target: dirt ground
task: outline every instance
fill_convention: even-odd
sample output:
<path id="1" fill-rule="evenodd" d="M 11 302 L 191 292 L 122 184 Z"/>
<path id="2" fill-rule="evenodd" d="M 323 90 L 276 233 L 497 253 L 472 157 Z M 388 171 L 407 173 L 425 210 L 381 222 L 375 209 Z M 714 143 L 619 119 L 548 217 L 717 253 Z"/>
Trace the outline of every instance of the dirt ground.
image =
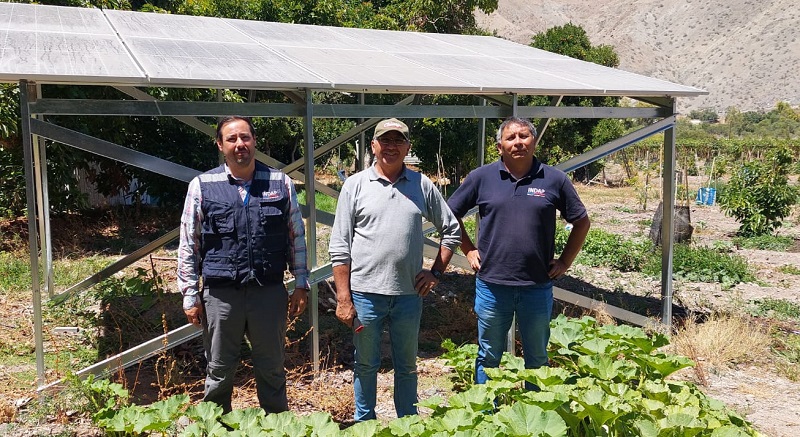
<path id="1" fill-rule="evenodd" d="M 333 292 L 327 287 L 320 287 L 320 346 L 323 370 L 314 377 L 308 362 L 309 337 L 304 335 L 310 323 L 305 318 L 297 321 L 290 336 L 288 355 L 290 409 L 297 412 L 326 411 L 346 425 L 352 418 L 352 344 L 349 331 L 333 317 Z M 773 364 L 765 363 L 736 365 L 727 368 L 707 369 L 707 385 L 700 387 L 709 395 L 737 410 L 769 437 L 786 437 L 800 435 L 800 384 L 781 377 Z M 449 395 L 448 370 L 439 358 L 441 341 L 449 337 L 458 344 L 475 341 L 476 325 L 472 308 L 474 278 L 471 273 L 451 267 L 434 294 L 426 297 L 421 329 L 419 370 L 421 398 Z M 720 285 L 674 281 L 674 314 L 705 314 L 718 310 L 742 312 L 749 301 L 769 297 L 800 302 L 800 277 L 779 271 L 780 266 L 788 265 L 800 268 L 800 252 L 797 245 L 786 253 L 741 249 L 731 246 L 732 253 L 744 256 L 756 272 L 757 281 L 724 290 Z M 650 315 L 657 320 L 661 306 L 659 281 L 637 273 L 626 273 L 575 265 L 566 277 L 558 281 L 557 286 Z M 647 235 L 658 201 L 650 198 L 644 211 L 634 191 L 593 184 L 577 187 L 590 212 L 593 226 L 633 238 Z M 174 356 L 176 361 L 194 363 L 179 368 L 179 384 L 166 391 L 160 389 L 154 369 L 159 365 L 154 358 L 128 371 L 122 379 L 133 392 L 136 403 L 150 403 L 160 395 L 187 391 L 195 401 L 202 397 L 202 346 L 196 341 L 182 346 Z M 717 205 L 703 206 L 690 202 L 691 223 L 694 227 L 693 244 L 710 246 L 718 242 L 729 242 L 738 225 L 733 219 L 722 214 Z M 0 424 L 0 435 L 30 436 L 37 435 L 99 435 L 87 422 L 62 424 L 65 418 L 49 418 L 37 426 Z M 387 344 L 383 362 L 385 370 L 379 375 L 378 414 L 381 420 L 393 419 L 391 362 Z M 32 393 L 0 389 L 0 423 L 24 411 Z M 234 408 L 255 407 L 255 393 L 246 352 L 234 397 Z M 3 296 L 2 318 L 15 327 L 30 324 L 29 302 L 8 302 Z M 800 221 L 796 212 L 780 233 L 800 240 Z M 0 364 L 0 387 L 21 368 Z M 180 307 L 176 295 L 165 306 Z M 558 306 L 558 310 L 575 313 L 583 310 Z M 162 269 L 167 277 L 173 267 L 166 263 Z M 693 379 L 691 372 L 681 377 Z"/>

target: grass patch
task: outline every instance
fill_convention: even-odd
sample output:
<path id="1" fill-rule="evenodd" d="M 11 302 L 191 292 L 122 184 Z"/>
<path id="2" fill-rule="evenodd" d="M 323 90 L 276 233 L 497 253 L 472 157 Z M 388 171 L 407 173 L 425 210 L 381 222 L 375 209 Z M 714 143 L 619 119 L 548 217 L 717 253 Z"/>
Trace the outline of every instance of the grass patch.
<path id="1" fill-rule="evenodd" d="M 800 335 L 792 333 L 788 333 L 781 331 L 777 331 L 773 337 L 773 351 L 782 359 L 776 360 L 775 364 L 776 368 L 780 374 L 793 381 L 800 381 Z"/>
<path id="2" fill-rule="evenodd" d="M 30 260 L 27 256 L 6 252 L 0 252 L 0 293 L 7 294 L 11 292 L 16 292 L 31 288 Z"/>
<path id="3" fill-rule="evenodd" d="M 782 320 L 800 320 L 800 305 L 794 302 L 782 299 L 764 298 L 765 299 L 751 301 L 751 305 L 750 314 L 754 316 L 767 317 Z"/>
<path id="4" fill-rule="evenodd" d="M 694 282 L 720 283 L 723 289 L 728 289 L 738 283 L 755 281 L 755 278 L 745 258 L 740 256 L 722 252 L 713 248 L 703 247 L 694 247 L 683 244 L 675 244 L 673 255 L 673 267 L 674 277 Z M 652 257 L 643 270 L 647 274 L 657 277 L 661 274 L 661 257 Z"/>
<path id="5" fill-rule="evenodd" d="M 583 247 L 576 260 L 578 263 L 595 267 L 604 266 L 623 271 L 640 271 L 652 256 L 650 253 L 652 246 L 648 241 L 629 240 L 619 235 L 608 232 L 601 229 L 593 228 L 589 231 Z M 556 232 L 556 252 L 561 253 L 565 246 L 569 233 L 564 228 L 559 226 Z"/>
<path id="6" fill-rule="evenodd" d="M 56 288 L 70 286 L 82 280 L 114 262 L 118 257 L 95 255 L 86 257 L 72 259 L 68 258 L 53 260 L 53 280 Z M 0 293 L 6 294 L 11 293 L 17 293 L 22 291 L 29 292 L 31 287 L 30 258 L 25 254 L 21 255 L 16 253 L 0 252 Z M 40 276 L 43 277 L 43 267 L 40 263 Z"/>
<path id="7" fill-rule="evenodd" d="M 745 237 L 737 237 L 733 238 L 733 243 L 739 247 L 747 249 L 751 249 L 775 251 L 783 252 L 792 247 L 794 243 L 794 239 L 790 237 L 769 235 L 759 235 L 761 236 Z"/>
<path id="8" fill-rule="evenodd" d="M 671 339 L 671 343 L 675 353 L 689 357 L 696 362 L 700 362 L 713 367 L 726 367 L 733 364 L 757 360 L 768 353 L 768 346 L 771 342 L 769 334 L 758 327 L 750 323 L 748 319 L 733 315 L 715 314 L 703 322 L 693 319 L 687 319 L 683 325 Z"/>
<path id="9" fill-rule="evenodd" d="M 787 265 L 789 264 L 778 267 L 778 271 L 786 274 L 799 275 L 800 275 L 800 268 L 797 267 L 793 265 Z"/>
<path id="10" fill-rule="evenodd" d="M 315 195 L 315 207 L 320 210 L 333 214 L 336 212 L 337 199 L 331 197 L 321 193 L 317 192 Z M 306 194 L 305 190 L 299 190 L 297 193 L 298 202 L 302 204 L 306 204 Z"/>

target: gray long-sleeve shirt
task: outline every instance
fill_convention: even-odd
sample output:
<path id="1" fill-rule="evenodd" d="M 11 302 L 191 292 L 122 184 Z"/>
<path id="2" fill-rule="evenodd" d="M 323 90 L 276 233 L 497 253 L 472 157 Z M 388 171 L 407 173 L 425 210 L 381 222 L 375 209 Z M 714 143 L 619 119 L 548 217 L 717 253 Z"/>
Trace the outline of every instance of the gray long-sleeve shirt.
<path id="1" fill-rule="evenodd" d="M 460 229 L 457 220 L 448 207 L 444 199 L 429 178 L 406 168 L 394 184 L 379 176 L 373 166 L 346 179 L 339 196 L 335 219 L 329 246 L 329 251 L 333 266 L 349 264 L 351 290 L 388 295 L 416 294 L 414 277 L 422 270 L 423 247 L 422 218 L 426 219 L 436 226 L 442 236 L 441 245 L 454 251 L 460 245 Z"/>

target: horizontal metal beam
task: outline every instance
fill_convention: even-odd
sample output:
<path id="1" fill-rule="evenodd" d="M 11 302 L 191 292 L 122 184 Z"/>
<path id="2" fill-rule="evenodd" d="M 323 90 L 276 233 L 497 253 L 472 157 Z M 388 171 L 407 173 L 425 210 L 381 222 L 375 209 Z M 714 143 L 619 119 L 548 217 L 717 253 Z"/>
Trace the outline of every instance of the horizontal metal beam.
<path id="1" fill-rule="evenodd" d="M 30 105 L 32 113 L 48 115 L 133 115 L 158 117 L 165 116 L 213 116 L 238 115 L 256 117 L 301 117 L 305 115 L 305 106 L 286 103 L 252 103 L 155 101 L 73 100 L 42 99 Z M 502 119 L 512 115 L 512 108 L 507 106 L 435 105 L 419 105 L 401 106 L 395 105 L 313 104 L 313 118 L 383 118 L 387 117 L 408 118 L 477 118 Z M 558 107 L 538 106 L 518 106 L 516 115 L 526 118 L 660 118 L 673 115 L 671 109 L 662 107 L 587 107 L 565 106 Z"/>
<path id="2" fill-rule="evenodd" d="M 609 118 L 614 119 L 637 118 L 661 118 L 673 115 L 670 109 L 651 107 L 587 107 L 565 106 L 517 106 L 517 116 L 523 118 L 550 118 L 559 119 L 566 118 L 589 119 L 605 119 Z"/>
<path id="3" fill-rule="evenodd" d="M 169 116 L 205 116 L 214 117 L 232 115 L 250 116 L 301 117 L 305 114 L 305 106 L 288 103 L 259 103 L 211 102 L 161 101 L 155 101 L 71 99 L 42 99 L 31 105 L 31 113 L 47 115 L 83 115 L 150 116 L 156 117 Z"/>
<path id="4" fill-rule="evenodd" d="M 623 136 L 559 164 L 554 167 L 568 173 L 589 164 L 624 148 L 643 139 L 666 130 L 675 125 L 675 116 L 670 116 L 653 124 Z"/>
<path id="5" fill-rule="evenodd" d="M 649 326 L 654 326 L 658 324 L 658 320 L 654 319 L 616 307 L 607 304 L 558 287 L 554 287 L 553 292 L 554 298 L 567 303 L 585 308 L 594 311 L 601 310 L 607 313 L 613 317 L 642 327 Z M 450 265 L 456 266 L 468 271 L 473 271 L 466 257 L 458 253 L 454 253 Z M 429 240 L 427 240 L 424 250 L 426 257 L 435 258 L 438 248 L 438 244 L 434 244 Z"/>
<path id="6" fill-rule="evenodd" d="M 78 149 L 154 172 L 161 175 L 188 182 L 202 172 L 178 164 L 137 151 L 69 129 L 36 119 L 31 119 L 31 133 L 65 144 Z"/>

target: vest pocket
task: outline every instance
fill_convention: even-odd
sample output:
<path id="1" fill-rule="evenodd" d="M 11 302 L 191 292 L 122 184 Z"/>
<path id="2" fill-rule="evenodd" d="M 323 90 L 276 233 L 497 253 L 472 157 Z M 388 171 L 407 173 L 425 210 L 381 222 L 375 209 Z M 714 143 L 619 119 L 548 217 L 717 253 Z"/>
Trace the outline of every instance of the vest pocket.
<path id="1" fill-rule="evenodd" d="M 283 219 L 283 211 L 277 205 L 278 202 L 261 202 L 259 208 L 259 217 L 261 225 L 276 225 L 281 223 Z"/>
<path id="2" fill-rule="evenodd" d="M 202 271 L 203 276 L 208 278 L 232 280 L 236 279 L 236 267 L 233 261 L 228 257 L 215 257 L 207 257 L 203 260 Z"/>
<path id="3" fill-rule="evenodd" d="M 233 233 L 235 228 L 234 223 L 234 217 L 232 212 L 223 212 L 221 213 L 214 213 L 209 217 L 209 221 L 213 232 L 221 234 Z"/>

